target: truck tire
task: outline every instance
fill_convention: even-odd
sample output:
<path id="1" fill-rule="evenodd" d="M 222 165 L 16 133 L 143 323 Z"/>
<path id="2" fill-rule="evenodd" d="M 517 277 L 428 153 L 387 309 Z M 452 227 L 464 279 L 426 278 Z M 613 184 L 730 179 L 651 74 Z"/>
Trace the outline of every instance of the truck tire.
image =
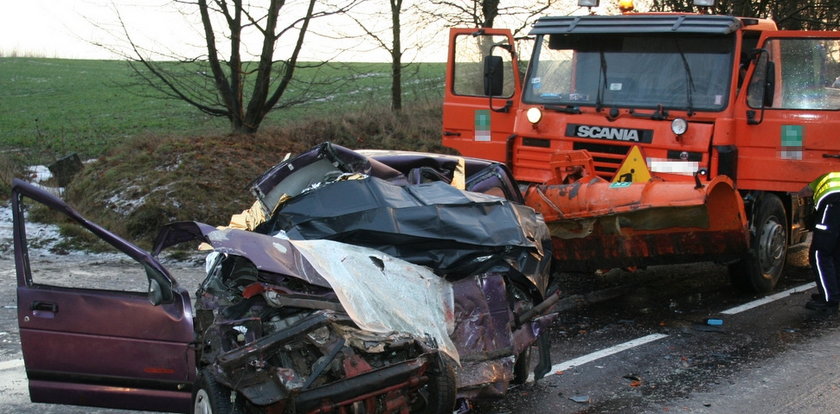
<path id="1" fill-rule="evenodd" d="M 741 290 L 759 293 L 765 293 L 771 291 L 776 285 L 781 276 L 784 267 L 787 251 L 787 239 L 788 225 L 784 206 L 779 197 L 773 194 L 766 194 L 758 200 L 752 222 L 755 229 L 755 233 L 750 242 L 749 256 L 729 266 L 729 274 L 734 285 Z"/>
<path id="2" fill-rule="evenodd" d="M 220 384 L 216 381 L 212 373 L 207 367 L 200 371 L 193 388 L 191 414 L 236 414 L 240 412 L 238 409 L 234 411 L 234 406 L 231 401 L 231 390 Z"/>

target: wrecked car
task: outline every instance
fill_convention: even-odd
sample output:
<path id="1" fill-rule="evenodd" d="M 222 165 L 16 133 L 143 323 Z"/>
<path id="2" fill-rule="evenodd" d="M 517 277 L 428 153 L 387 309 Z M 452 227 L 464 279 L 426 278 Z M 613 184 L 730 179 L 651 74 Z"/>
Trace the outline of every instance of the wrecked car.
<path id="1" fill-rule="evenodd" d="M 446 340 L 445 295 L 435 288 L 443 286 L 430 271 L 368 249 L 326 241 L 311 241 L 298 249 L 298 243 L 235 229 L 220 229 L 201 223 L 176 223 L 162 229 L 155 252 L 177 243 L 198 239 L 217 248 L 208 258 L 208 275 L 200 285 L 194 308 L 188 294 L 156 257 L 84 218 L 52 194 L 17 179 L 13 184 L 13 207 L 18 306 L 21 341 L 31 401 L 158 411 L 212 413 L 243 412 L 302 412 L 328 412 L 350 409 L 368 412 L 443 412 L 453 405 L 455 388 L 452 367 L 441 359 L 433 336 Z M 98 277 L 100 258 L 83 269 L 68 269 L 69 278 L 55 278 L 30 262 L 24 215 L 24 200 L 37 202 L 61 213 L 115 248 L 131 264 L 122 266 L 115 281 Z M 368 293 L 352 280 L 371 266 L 404 277 L 398 289 L 411 295 L 400 300 L 415 307 L 412 320 L 402 322 L 391 314 L 381 319 L 366 313 L 365 304 L 376 307 L 387 285 Z M 306 258 L 322 249 L 338 254 L 352 269 L 341 276 L 340 263 L 332 275 L 323 275 Z M 357 297 L 345 302 L 332 286 L 349 288 Z"/>
<path id="2" fill-rule="evenodd" d="M 523 383 L 531 373 L 530 349 L 539 338 L 540 358 L 534 372 L 536 379 L 545 374 L 550 366 L 548 336 L 539 336 L 555 316 L 546 312 L 559 296 L 548 294 L 551 257 L 550 236 L 541 216 L 522 204 L 522 196 L 509 171 L 503 164 L 482 160 L 436 154 L 376 150 L 354 151 L 334 144 L 324 143 L 292 159 L 281 162 L 251 184 L 257 203 L 232 220 L 232 224 L 251 231 L 299 240 L 330 240 L 371 248 L 430 269 L 445 280 L 453 291 L 455 314 L 450 336 L 457 351 L 456 379 L 459 398 L 469 399 L 501 397 L 512 383 Z"/>
<path id="3" fill-rule="evenodd" d="M 502 396 L 510 382 L 525 381 L 532 368 L 530 350 L 535 343 L 541 349 L 536 378 L 548 371 L 547 336 L 539 336 L 554 316 L 546 313 L 556 296 L 548 296 L 548 234 L 540 217 L 519 203 L 521 196 L 501 164 L 426 154 L 361 153 L 326 143 L 297 157 L 282 162 L 252 183 L 257 202 L 223 229 L 196 222 L 172 223 L 161 230 L 151 254 L 83 217 L 56 196 L 17 179 L 12 193 L 19 325 L 31 401 L 174 412 L 226 413 L 231 412 L 451 412 L 456 397 L 476 398 Z M 108 281 L 99 276 L 99 261 L 58 281 L 32 267 L 26 233 L 24 200 L 46 205 L 92 233 L 120 253 L 130 265 Z M 193 298 L 160 261 L 161 252 L 172 245 L 198 241 L 207 251 L 206 270 Z"/>

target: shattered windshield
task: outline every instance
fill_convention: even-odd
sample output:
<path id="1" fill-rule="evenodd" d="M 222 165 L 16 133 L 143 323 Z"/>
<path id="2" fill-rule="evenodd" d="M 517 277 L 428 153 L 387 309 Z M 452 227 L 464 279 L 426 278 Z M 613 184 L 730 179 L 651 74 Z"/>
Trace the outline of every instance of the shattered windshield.
<path id="1" fill-rule="evenodd" d="M 527 79 L 524 102 L 537 104 L 633 108 L 658 108 L 718 111 L 725 107 L 728 97 L 734 46 L 734 37 L 686 35 L 567 35 L 554 34 L 539 36 Z"/>

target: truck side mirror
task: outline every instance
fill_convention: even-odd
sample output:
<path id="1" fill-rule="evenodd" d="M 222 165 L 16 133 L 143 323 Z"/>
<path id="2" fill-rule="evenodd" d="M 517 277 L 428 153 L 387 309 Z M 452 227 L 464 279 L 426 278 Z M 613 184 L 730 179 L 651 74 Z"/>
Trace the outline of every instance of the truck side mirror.
<path id="1" fill-rule="evenodd" d="M 484 57 L 484 94 L 487 96 L 499 96 L 503 94 L 504 78 L 503 59 L 499 56 L 488 55 Z"/>
<path id="2" fill-rule="evenodd" d="M 764 86 L 763 101 L 763 107 L 772 107 L 773 105 L 775 90 L 775 62 L 768 61 L 766 67 L 766 77 Z"/>
<path id="3" fill-rule="evenodd" d="M 760 118 L 756 118 L 757 110 L 747 110 L 747 120 L 749 125 L 757 125 L 763 122 L 764 115 L 766 106 L 772 107 L 775 93 L 775 63 L 769 59 L 769 52 L 765 49 L 755 49 L 752 54 L 754 63 L 756 67 L 748 88 L 748 102 L 751 107 L 760 109 Z"/>

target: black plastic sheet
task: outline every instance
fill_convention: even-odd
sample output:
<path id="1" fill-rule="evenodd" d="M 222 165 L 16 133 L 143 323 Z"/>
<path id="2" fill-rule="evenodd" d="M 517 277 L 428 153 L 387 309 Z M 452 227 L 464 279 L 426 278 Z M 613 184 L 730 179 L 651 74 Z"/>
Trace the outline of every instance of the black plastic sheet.
<path id="1" fill-rule="evenodd" d="M 326 239 L 373 248 L 412 263 L 427 266 L 438 274 L 456 278 L 491 271 L 505 272 L 513 269 L 531 279 L 540 291 L 544 291 L 550 259 L 550 237 L 541 216 L 528 207 L 504 198 L 458 189 L 441 180 L 412 185 L 393 175 L 394 170 L 385 167 L 388 176 L 384 179 L 373 176 L 345 181 L 331 181 L 332 177 L 306 177 L 305 182 L 321 181 L 286 201 L 257 231 L 273 235 L 283 230 L 290 239 Z M 286 163 L 299 165 L 296 170 L 275 168 L 274 171 L 283 171 L 284 180 L 292 179 L 295 170 L 308 175 L 301 160 L 320 160 L 336 151 L 331 147 L 323 145 Z M 353 164 L 370 173 L 369 164 L 344 154 L 343 159 L 354 159 Z M 474 176 L 485 176 L 487 171 L 496 171 L 494 164 L 488 164 Z M 282 181 L 266 175 L 261 182 L 282 185 Z M 348 162 L 335 162 L 347 173 Z M 262 192 L 272 192 L 271 188 L 263 187 Z"/>

